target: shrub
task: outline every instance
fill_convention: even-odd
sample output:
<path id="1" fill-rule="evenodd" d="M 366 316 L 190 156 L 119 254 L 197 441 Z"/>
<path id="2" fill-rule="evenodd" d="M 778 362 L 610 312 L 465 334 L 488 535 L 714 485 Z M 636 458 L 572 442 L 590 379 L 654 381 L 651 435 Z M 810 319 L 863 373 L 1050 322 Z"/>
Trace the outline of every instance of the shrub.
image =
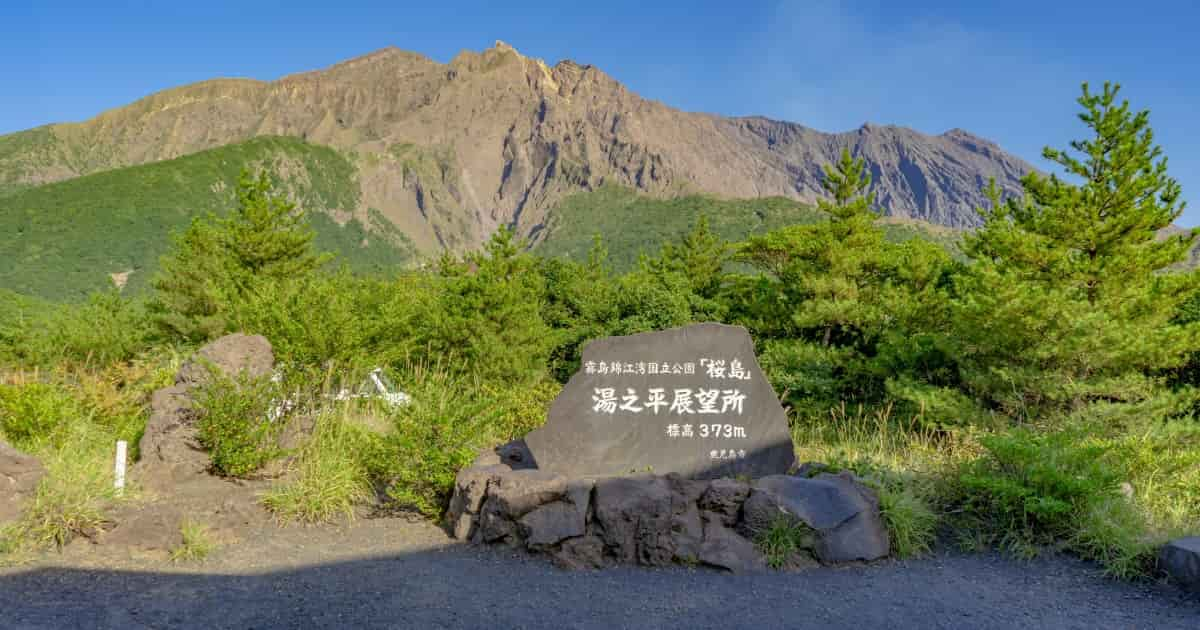
<path id="1" fill-rule="evenodd" d="M 814 545 L 813 530 L 797 519 L 781 515 L 772 522 L 769 527 L 758 534 L 755 540 L 756 545 L 765 558 L 769 567 L 776 569 L 783 569 L 794 556 L 804 550 L 811 550 Z"/>
<path id="2" fill-rule="evenodd" d="M 1105 460 L 1106 448 L 1087 442 L 1085 434 L 1076 429 L 1040 434 L 1024 428 L 979 439 L 986 450 L 985 455 L 966 466 L 960 477 L 963 507 L 973 526 L 978 528 L 985 539 L 1021 555 L 1035 555 L 1040 547 L 1076 537 L 1080 523 L 1121 495 L 1117 491 L 1121 476 Z M 1093 549 L 1091 556 L 1104 555 Z"/>
<path id="3" fill-rule="evenodd" d="M 900 558 L 908 558 L 922 555 L 929 552 L 932 548 L 939 519 L 938 515 L 918 490 L 911 486 L 900 484 L 885 484 L 873 484 L 879 495 L 881 513 L 889 533 L 892 554 Z"/>
<path id="4" fill-rule="evenodd" d="M 375 454 L 376 463 L 369 466 L 372 476 L 385 482 L 387 495 L 399 505 L 417 510 L 431 517 L 440 516 L 448 501 L 457 472 L 471 463 L 479 451 L 522 435 L 544 422 L 549 402 L 560 388 L 556 383 L 538 383 L 530 386 L 514 387 L 504 383 L 485 382 L 474 376 L 462 376 L 460 370 L 417 365 L 405 367 L 399 380 L 409 385 L 401 386 L 413 396 L 414 403 L 388 412 L 395 429 L 384 438 L 382 449 Z"/>
<path id="5" fill-rule="evenodd" d="M 283 428 L 283 422 L 273 422 L 268 415 L 276 401 L 282 400 L 283 389 L 266 377 L 253 378 L 241 375 L 233 379 L 214 373 L 212 380 L 199 388 L 195 400 L 199 441 L 210 453 L 214 469 L 220 474 L 235 477 L 248 475 L 281 454 L 275 440 Z"/>
<path id="6" fill-rule="evenodd" d="M 80 402 L 62 387 L 55 384 L 33 382 L 21 385 L 0 385 L 0 433 L 20 449 L 32 452 L 47 446 L 55 447 L 61 444 L 72 422 L 82 418 L 85 413 Z"/>
<path id="7" fill-rule="evenodd" d="M 239 306 L 235 319 L 239 329 L 264 335 L 271 341 L 278 361 L 302 365 L 320 365 L 330 362 L 345 366 L 373 367 L 407 359 L 417 347 L 419 320 L 435 303 L 434 285 L 426 275 L 406 274 L 390 280 L 356 277 L 344 271 L 328 274 L 312 274 L 294 279 L 262 282 L 257 291 Z"/>
<path id="8" fill-rule="evenodd" d="M 244 170 L 239 178 L 236 192 L 237 204 L 227 217 L 206 216 L 194 218 L 185 233 L 175 235 L 172 249 L 162 259 L 153 283 L 155 294 L 150 306 L 156 325 L 169 337 L 192 341 L 204 341 L 229 331 L 236 312 L 262 283 L 305 276 L 329 260 L 327 256 L 313 254 L 311 246 L 315 234 L 296 205 L 274 190 L 267 174 L 261 171 L 256 178 Z"/>
<path id="9" fill-rule="evenodd" d="M 847 389 L 845 365 L 854 358 L 854 352 L 849 349 L 825 346 L 799 339 L 765 340 L 759 358 L 761 367 L 784 402 L 792 407 L 800 418 L 818 418 L 826 416 L 846 398 L 842 395 Z"/>
<path id="10" fill-rule="evenodd" d="M 482 378 L 510 382 L 535 382 L 545 372 L 547 356 L 554 339 L 541 315 L 544 287 L 542 276 L 536 270 L 533 257 L 520 251 L 519 245 L 508 230 L 502 228 L 487 244 L 483 252 L 471 254 L 462 261 L 446 255 L 438 264 L 438 300 L 423 312 L 417 324 L 417 345 L 430 354 L 455 358 L 455 366 L 468 367 Z"/>

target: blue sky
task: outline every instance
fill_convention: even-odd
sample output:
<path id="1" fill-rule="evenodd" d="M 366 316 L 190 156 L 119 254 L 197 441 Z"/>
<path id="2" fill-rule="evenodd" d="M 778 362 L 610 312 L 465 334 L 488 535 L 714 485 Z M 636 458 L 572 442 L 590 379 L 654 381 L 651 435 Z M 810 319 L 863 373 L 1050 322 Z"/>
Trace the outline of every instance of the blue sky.
<path id="1" fill-rule="evenodd" d="M 991 139 L 1042 168 L 1053 168 L 1039 158 L 1043 145 L 1061 147 L 1086 133 L 1076 118 L 1080 82 L 1118 81 L 1135 109 L 1151 109 L 1151 123 L 1169 161 L 1169 170 L 1194 202 L 1179 223 L 1200 225 L 1200 54 L 1192 38 L 1200 9 L 1185 1 L 1011 0 L 1004 2 L 863 1 L 625 2 L 303 2 L 288 2 L 41 3 L 35 7 L 1 3 L 0 22 L 0 134 L 59 121 L 82 120 L 155 91 L 208 78 L 238 76 L 266 79 L 325 66 L 390 44 L 446 62 L 461 49 L 486 49 L 498 38 L 550 63 L 566 58 L 598 66 L 640 94 L 686 110 L 736 115 L 760 114 L 828 131 L 852 130 L 865 122 L 905 125 L 932 134 L 959 127 Z"/>

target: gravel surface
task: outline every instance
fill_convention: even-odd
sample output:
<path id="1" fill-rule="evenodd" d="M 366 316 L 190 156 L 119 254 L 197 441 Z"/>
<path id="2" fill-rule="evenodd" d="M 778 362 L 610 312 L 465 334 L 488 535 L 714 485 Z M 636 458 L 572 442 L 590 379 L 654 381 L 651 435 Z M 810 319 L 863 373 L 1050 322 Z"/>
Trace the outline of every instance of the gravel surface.
<path id="1" fill-rule="evenodd" d="M 736 576 L 703 569 L 617 569 L 594 572 L 566 572 L 521 553 L 471 548 L 455 544 L 430 525 L 395 518 L 361 522 L 350 529 L 294 528 L 222 549 L 202 565 L 174 565 L 92 555 L 86 550 L 41 558 L 28 565 L 0 570 L 0 628 L 532 628 L 539 629 L 680 628 L 1078 628 L 1092 630 L 1111 628 L 1200 629 L 1200 597 L 1169 585 L 1121 583 L 1103 578 L 1094 565 L 1058 556 L 1024 563 L 992 554 L 940 555 L 925 559 L 846 568 Z"/>

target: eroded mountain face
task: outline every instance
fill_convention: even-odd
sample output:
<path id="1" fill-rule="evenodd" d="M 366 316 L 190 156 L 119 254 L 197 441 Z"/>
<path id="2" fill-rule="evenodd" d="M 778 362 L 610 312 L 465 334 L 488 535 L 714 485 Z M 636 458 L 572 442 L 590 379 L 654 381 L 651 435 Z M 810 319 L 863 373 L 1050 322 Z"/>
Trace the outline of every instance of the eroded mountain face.
<path id="1" fill-rule="evenodd" d="M 536 239 L 549 207 L 568 193 L 617 182 L 657 196 L 702 191 L 728 197 L 784 196 L 812 202 L 821 194 L 822 165 L 836 160 L 843 146 L 866 158 L 874 176 L 877 202 L 888 213 L 962 228 L 978 223 L 974 208 L 984 204 L 982 188 L 992 176 L 1005 191 L 1019 192 L 1019 177 L 1033 168 L 987 141 L 957 129 L 934 137 L 900 127 L 866 125 L 851 132 L 827 134 L 787 122 L 683 112 L 638 96 L 596 68 L 564 60 L 551 67 L 500 42 L 482 53 L 462 52 L 447 65 L 390 47 L 322 70 L 289 76 L 273 82 L 219 79 L 167 90 L 83 122 L 48 126 L 0 138 L 0 186 L 43 183 L 113 168 L 167 159 L 261 135 L 295 136 L 354 155 L 362 194 L 359 207 L 340 210 L 359 213 L 376 208 L 425 249 L 474 247 L 505 223 Z"/>

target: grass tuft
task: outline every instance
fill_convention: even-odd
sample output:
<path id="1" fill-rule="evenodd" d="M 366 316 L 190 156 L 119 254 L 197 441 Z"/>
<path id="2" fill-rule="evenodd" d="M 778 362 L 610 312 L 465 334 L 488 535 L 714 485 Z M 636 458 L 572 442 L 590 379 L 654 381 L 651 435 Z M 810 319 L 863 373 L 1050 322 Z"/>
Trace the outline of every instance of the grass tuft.
<path id="1" fill-rule="evenodd" d="M 262 497 L 263 504 L 283 523 L 293 522 L 312 523 L 331 522 L 340 516 L 351 522 L 354 517 L 354 508 L 373 499 L 372 485 L 362 458 L 367 451 L 377 447 L 377 438 L 348 419 L 344 410 L 323 413 L 318 419 L 313 437 L 303 448 L 293 466 L 294 479 L 271 490 Z"/>
<path id="2" fill-rule="evenodd" d="M 170 552 L 170 558 L 173 563 L 190 562 L 203 562 L 218 546 L 213 539 L 208 527 L 190 519 L 185 519 L 181 524 L 180 528 L 182 543 Z"/>
<path id="3" fill-rule="evenodd" d="M 775 519 L 767 529 L 759 533 L 755 541 L 757 547 L 764 556 L 769 567 L 777 570 L 784 568 L 792 557 L 803 550 L 813 548 L 813 533 L 811 529 L 796 519 L 781 515 Z"/>

